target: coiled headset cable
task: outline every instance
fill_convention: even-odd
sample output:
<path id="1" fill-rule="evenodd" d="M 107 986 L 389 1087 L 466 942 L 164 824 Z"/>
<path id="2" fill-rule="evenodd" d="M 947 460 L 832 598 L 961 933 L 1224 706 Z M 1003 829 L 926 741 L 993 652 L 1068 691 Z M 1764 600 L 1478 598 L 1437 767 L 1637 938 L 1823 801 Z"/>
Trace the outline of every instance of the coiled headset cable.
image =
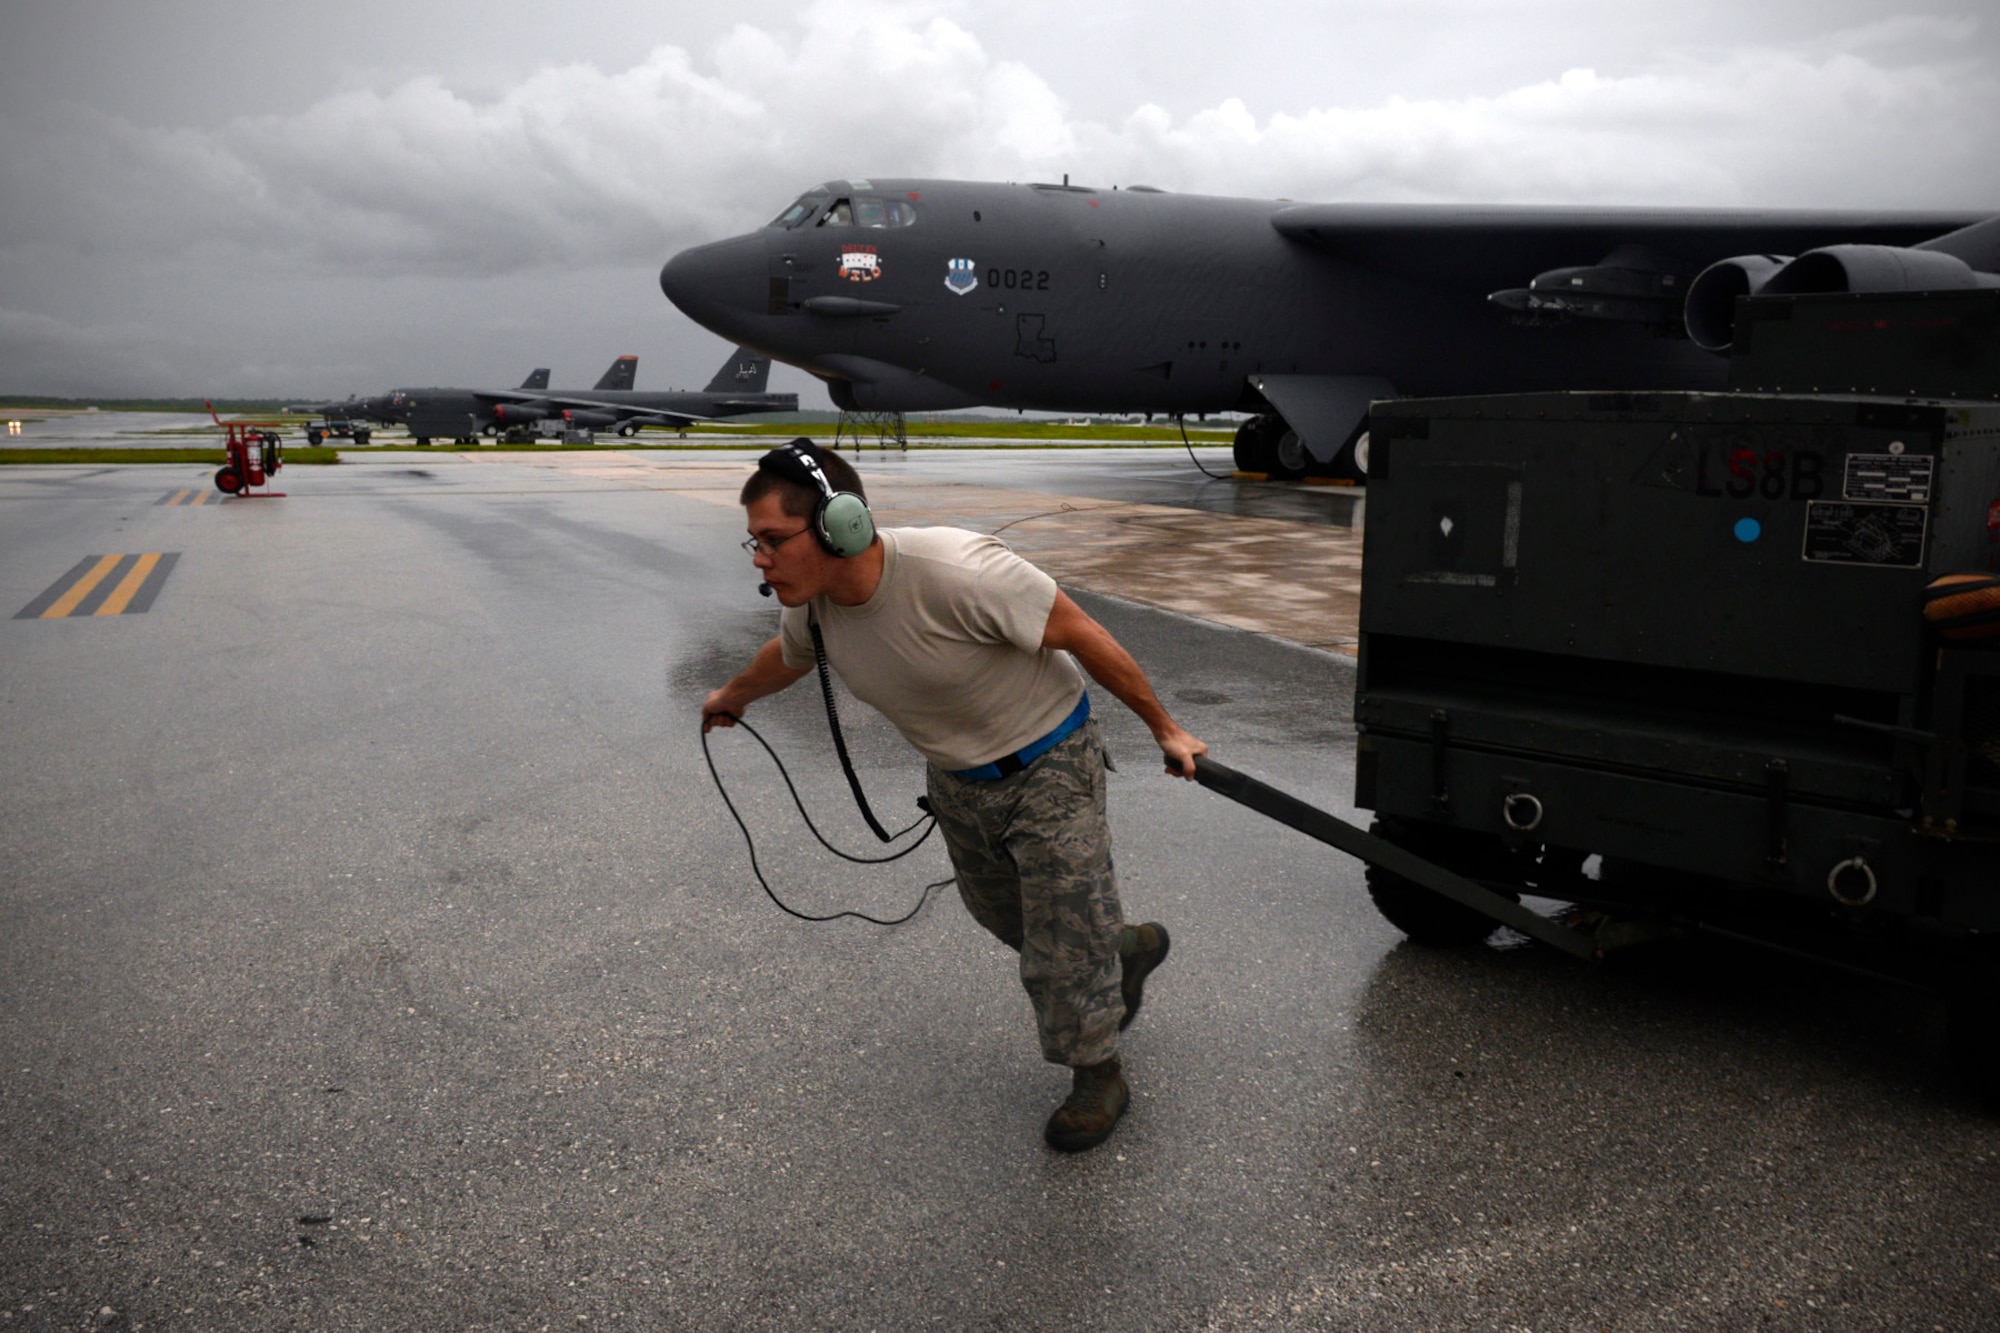
<path id="1" fill-rule="evenodd" d="M 937 829 L 937 820 L 925 796 L 916 802 L 923 813 L 917 821 L 893 834 L 884 830 L 870 808 L 847 751 L 838 718 L 823 642 L 816 620 L 809 619 L 824 698 L 837 755 L 860 810 L 869 827 L 883 843 L 891 843 L 928 824 L 915 842 L 885 856 L 871 858 L 850 854 L 833 845 L 815 825 L 781 758 L 755 728 L 739 717 L 733 717 L 735 724 L 748 732 L 773 760 L 808 829 L 822 846 L 841 859 L 857 864 L 872 865 L 891 863 L 917 851 Z M 729 812 L 745 838 L 753 872 L 764 892 L 783 912 L 805 921 L 819 923 L 850 917 L 885 927 L 906 923 L 921 911 L 934 891 L 956 882 L 951 877 L 926 885 L 915 906 L 904 915 L 890 920 L 851 910 L 822 915 L 803 913 L 785 903 L 773 890 L 761 870 L 750 831 L 726 790 L 710 751 L 707 730 L 701 732 L 701 744 L 710 775 Z"/>

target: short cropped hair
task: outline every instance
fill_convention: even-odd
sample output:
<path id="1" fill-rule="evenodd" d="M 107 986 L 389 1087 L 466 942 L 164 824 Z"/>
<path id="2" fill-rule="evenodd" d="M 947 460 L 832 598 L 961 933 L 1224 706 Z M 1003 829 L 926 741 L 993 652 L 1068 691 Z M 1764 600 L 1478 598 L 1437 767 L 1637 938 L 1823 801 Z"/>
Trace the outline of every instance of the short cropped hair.
<path id="1" fill-rule="evenodd" d="M 738 502 L 746 507 L 767 495 L 775 493 L 779 496 L 782 511 L 791 517 L 810 518 L 821 497 L 817 488 L 807 487 L 761 467 L 743 484 Z M 816 445 L 803 436 L 790 442 L 811 454 L 836 492 L 850 492 L 866 502 L 865 490 L 857 471 L 836 452 Z"/>

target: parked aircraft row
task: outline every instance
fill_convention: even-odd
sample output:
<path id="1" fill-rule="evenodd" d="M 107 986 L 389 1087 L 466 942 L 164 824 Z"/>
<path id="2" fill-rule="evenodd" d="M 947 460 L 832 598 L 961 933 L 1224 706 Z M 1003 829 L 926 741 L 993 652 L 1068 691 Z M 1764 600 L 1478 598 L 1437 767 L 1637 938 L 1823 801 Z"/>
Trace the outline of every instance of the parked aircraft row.
<path id="1" fill-rule="evenodd" d="M 982 406 L 1093 413 L 1252 412 L 1235 439 L 1238 467 L 1285 476 L 1313 470 L 1357 480 L 1364 470 L 1367 405 L 1378 398 L 1567 388 L 1632 390 L 1718 387 L 1724 380 L 1736 297 L 1756 291 L 1871 291 L 2000 286 L 2000 220 L 1985 213 L 1311 204 L 1061 185 L 840 179 L 807 191 L 760 230 L 677 253 L 659 274 L 666 297 L 705 328 L 815 374 L 843 410 L 914 411 Z"/>
<path id="2" fill-rule="evenodd" d="M 615 429 L 620 436 L 632 436 L 645 426 L 679 428 L 692 423 L 755 413 L 794 412 L 798 406 L 796 394 L 766 392 L 772 358 L 739 348 L 701 391 L 636 391 L 637 356 L 620 356 L 589 390 L 550 390 L 548 368 L 537 368 L 515 389 L 471 389 L 444 387 L 402 388 L 380 396 L 305 406 L 302 410 L 404 426 L 420 445 L 440 437 L 470 443 L 477 435 L 529 430 L 548 420 L 572 429 Z"/>

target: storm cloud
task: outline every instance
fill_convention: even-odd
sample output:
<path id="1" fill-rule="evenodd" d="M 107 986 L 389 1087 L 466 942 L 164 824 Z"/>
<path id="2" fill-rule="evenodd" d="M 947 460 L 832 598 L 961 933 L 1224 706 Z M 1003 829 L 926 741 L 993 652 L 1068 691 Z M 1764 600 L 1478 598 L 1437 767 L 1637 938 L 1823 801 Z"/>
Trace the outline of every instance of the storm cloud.
<path id="1" fill-rule="evenodd" d="M 130 108 L 71 97 L 6 108 L 0 131 L 0 390 L 72 393 L 339 393 L 456 376 L 492 381 L 567 352 L 575 375 L 634 345 L 695 381 L 725 349 L 661 300 L 652 276 L 673 251 L 762 223 L 802 188 L 833 176 L 934 176 L 1154 185 L 1178 191 L 1315 199 L 1860 206 L 2000 206 L 1991 175 L 2000 111 L 1985 25 L 1970 17 L 1913 13 L 1800 36 L 1668 48 L 1601 68 L 1572 65 L 1463 94 L 1440 92 L 1434 69 L 1418 81 L 1429 93 L 1275 105 L 1268 85 L 1177 108 L 1168 96 L 1109 106 L 1103 90 L 1078 86 L 1075 61 L 1022 59 L 1017 32 L 983 37 L 981 11 L 963 6 L 825 1 L 722 29 L 697 46 L 659 41 L 622 66 L 565 58 L 483 87 L 433 71 L 356 81 L 293 106 L 219 114 L 202 123 L 149 123 Z M 1305 60 L 1278 37 L 1265 42 L 1272 60 Z M 1409 60 L 1423 59 L 1423 34 L 1411 32 Z"/>

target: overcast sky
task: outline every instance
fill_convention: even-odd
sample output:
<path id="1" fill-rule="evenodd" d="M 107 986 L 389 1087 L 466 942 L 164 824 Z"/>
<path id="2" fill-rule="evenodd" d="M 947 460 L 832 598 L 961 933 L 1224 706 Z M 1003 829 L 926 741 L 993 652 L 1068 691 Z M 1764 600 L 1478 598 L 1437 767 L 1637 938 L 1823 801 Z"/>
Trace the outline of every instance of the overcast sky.
<path id="1" fill-rule="evenodd" d="M 493 0 L 0 0 L 0 393 L 339 396 L 410 384 L 512 384 L 536 364 L 554 366 L 556 386 L 589 384 L 617 354 L 638 353 L 640 388 L 699 387 L 730 349 L 672 309 L 657 290 L 658 267 L 679 248 L 757 227 L 809 184 L 846 175 L 1056 180 L 1307 199 L 2000 208 L 2000 26 L 1987 5 L 1849 0 L 1516 0 L 1235 0 L 1228 4 L 1159 0 L 735 0 L 576 0 L 543 7 Z M 784 368 L 773 382 L 827 405 L 813 380 Z"/>

